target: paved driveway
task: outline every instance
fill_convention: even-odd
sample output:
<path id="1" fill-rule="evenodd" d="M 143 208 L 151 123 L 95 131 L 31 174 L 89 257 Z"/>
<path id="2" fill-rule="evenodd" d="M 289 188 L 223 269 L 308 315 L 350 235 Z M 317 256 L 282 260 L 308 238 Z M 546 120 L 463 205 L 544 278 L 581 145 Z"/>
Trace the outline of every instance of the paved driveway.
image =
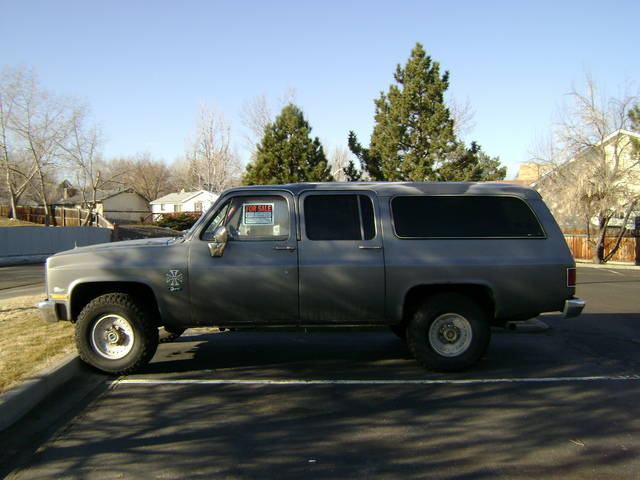
<path id="1" fill-rule="evenodd" d="M 495 331 L 487 357 L 474 369 L 463 374 L 434 374 L 417 367 L 402 342 L 388 332 L 330 333 L 237 332 L 217 334 L 195 331 L 174 343 L 161 346 L 152 364 L 141 374 L 120 379 L 57 432 L 11 478 L 415 478 L 640 478 L 640 301 L 640 272 L 634 270 L 580 268 L 578 294 L 590 302 L 582 317 L 566 320 L 553 315 L 543 318 L 552 328 L 541 334 Z"/>

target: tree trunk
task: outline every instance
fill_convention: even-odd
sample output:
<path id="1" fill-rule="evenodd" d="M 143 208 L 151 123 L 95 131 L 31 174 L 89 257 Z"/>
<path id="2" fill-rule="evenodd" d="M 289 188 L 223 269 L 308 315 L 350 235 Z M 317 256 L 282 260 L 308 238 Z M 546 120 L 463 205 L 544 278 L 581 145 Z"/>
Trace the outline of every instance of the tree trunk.
<path id="1" fill-rule="evenodd" d="M 600 264 L 604 263 L 604 259 L 605 243 L 607 227 L 608 223 L 608 219 L 604 217 L 599 217 L 599 226 L 598 239 L 595 245 L 595 254 L 593 258 L 594 263 Z"/>
<path id="2" fill-rule="evenodd" d="M 41 190 L 40 195 L 41 193 L 41 199 L 43 203 L 45 216 L 49 216 L 49 212 L 48 201 L 46 193 L 46 186 L 45 181 L 44 174 L 40 168 L 39 172 L 40 186 Z"/>

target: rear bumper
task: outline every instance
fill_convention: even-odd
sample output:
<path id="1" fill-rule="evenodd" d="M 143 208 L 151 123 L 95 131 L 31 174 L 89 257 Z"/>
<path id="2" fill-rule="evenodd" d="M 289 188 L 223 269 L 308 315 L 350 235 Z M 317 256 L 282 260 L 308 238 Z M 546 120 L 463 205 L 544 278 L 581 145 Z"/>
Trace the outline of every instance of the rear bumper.
<path id="1" fill-rule="evenodd" d="M 54 302 L 50 300 L 45 300 L 40 302 L 36 305 L 40 312 L 43 319 L 48 322 L 55 322 L 59 321 L 56 311 Z"/>
<path id="2" fill-rule="evenodd" d="M 564 318 L 569 318 L 574 317 L 580 315 L 582 311 L 586 304 L 584 300 L 576 298 L 565 300 L 564 310 L 563 308 Z"/>

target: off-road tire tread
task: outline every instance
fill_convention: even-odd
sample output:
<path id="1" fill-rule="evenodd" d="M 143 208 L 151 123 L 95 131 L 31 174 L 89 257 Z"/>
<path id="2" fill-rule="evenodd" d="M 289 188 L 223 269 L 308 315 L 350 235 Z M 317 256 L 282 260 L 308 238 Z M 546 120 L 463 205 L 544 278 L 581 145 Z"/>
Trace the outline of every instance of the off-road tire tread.
<path id="1" fill-rule="evenodd" d="M 115 375 L 125 375 L 130 374 L 138 370 L 149 362 L 155 353 L 158 345 L 158 327 L 151 319 L 153 318 L 148 309 L 138 303 L 131 295 L 124 293 L 108 293 L 95 298 L 84 307 L 78 317 L 75 330 L 75 339 L 79 357 L 85 362 L 107 373 Z M 137 334 L 138 340 L 142 342 L 141 349 L 135 359 L 124 368 L 112 369 L 106 369 L 94 363 L 92 349 L 87 339 L 82 337 L 82 329 L 77 327 L 83 323 L 90 322 L 95 315 L 91 313 L 97 308 L 110 306 L 116 305 L 130 311 L 130 322 L 138 322 L 138 326 L 142 331 L 142 335 Z"/>

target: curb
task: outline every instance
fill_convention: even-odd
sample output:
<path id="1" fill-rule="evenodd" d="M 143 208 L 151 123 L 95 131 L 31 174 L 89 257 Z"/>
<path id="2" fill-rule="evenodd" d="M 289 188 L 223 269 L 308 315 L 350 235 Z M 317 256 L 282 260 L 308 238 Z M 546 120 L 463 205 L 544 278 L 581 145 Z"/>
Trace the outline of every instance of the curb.
<path id="1" fill-rule="evenodd" d="M 60 363 L 39 372 L 19 385 L 0 395 L 0 432 L 8 428 L 22 418 L 54 391 L 75 377 L 89 371 L 76 354 L 71 354 L 62 359 Z"/>
<path id="2" fill-rule="evenodd" d="M 636 265 L 624 263 L 616 263 L 596 264 L 588 262 L 576 261 L 576 267 L 581 267 L 607 269 L 623 269 L 636 270 L 640 270 L 640 265 Z"/>

